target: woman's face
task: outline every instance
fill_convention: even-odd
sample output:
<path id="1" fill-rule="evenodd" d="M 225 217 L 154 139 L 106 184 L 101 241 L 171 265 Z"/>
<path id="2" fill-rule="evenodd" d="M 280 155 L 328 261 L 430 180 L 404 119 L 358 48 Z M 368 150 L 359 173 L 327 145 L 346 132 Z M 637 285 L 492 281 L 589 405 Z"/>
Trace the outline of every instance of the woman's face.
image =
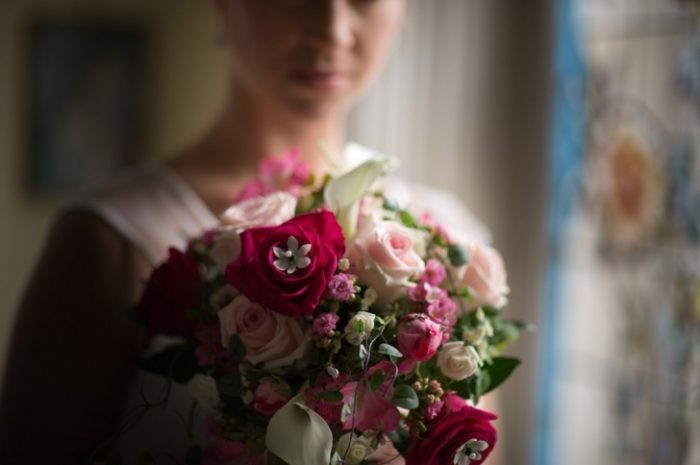
<path id="1" fill-rule="evenodd" d="M 236 83 L 260 97 L 300 114 L 312 116 L 346 105 L 358 93 L 377 70 L 403 17 L 404 0 L 218 0 L 225 21 L 227 37 L 233 58 L 233 75 Z"/>

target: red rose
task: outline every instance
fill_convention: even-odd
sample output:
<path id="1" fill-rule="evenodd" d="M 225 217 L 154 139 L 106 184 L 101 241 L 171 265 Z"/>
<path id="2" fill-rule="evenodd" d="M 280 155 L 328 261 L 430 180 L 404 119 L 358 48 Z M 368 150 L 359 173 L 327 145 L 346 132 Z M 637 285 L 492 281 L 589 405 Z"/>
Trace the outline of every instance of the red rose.
<path id="1" fill-rule="evenodd" d="M 298 216 L 278 226 L 270 227 L 251 228 L 241 233 L 241 252 L 239 258 L 229 265 L 226 272 L 227 280 L 250 300 L 277 312 L 295 318 L 310 316 L 318 305 L 336 268 L 338 259 L 343 255 L 345 249 L 342 231 L 334 215 L 327 210 Z"/>
<path id="2" fill-rule="evenodd" d="M 436 465 L 468 463 L 470 465 L 476 465 L 482 463 L 492 451 L 496 442 L 497 436 L 496 429 L 489 423 L 497 418 L 492 413 L 469 406 L 462 398 L 453 393 L 447 393 L 443 399 L 445 405 L 443 413 L 433 421 L 428 423 L 428 430 L 422 437 L 413 442 L 406 455 L 406 465 Z"/>
<path id="3" fill-rule="evenodd" d="M 155 269 L 150 278 L 145 290 L 137 307 L 137 312 L 147 324 L 149 335 L 162 334 L 189 338 L 193 338 L 196 322 L 186 316 L 186 311 L 198 307 L 200 299 L 199 286 L 200 280 L 198 264 L 194 258 L 181 252 L 174 248 L 170 248 L 168 260 Z"/>

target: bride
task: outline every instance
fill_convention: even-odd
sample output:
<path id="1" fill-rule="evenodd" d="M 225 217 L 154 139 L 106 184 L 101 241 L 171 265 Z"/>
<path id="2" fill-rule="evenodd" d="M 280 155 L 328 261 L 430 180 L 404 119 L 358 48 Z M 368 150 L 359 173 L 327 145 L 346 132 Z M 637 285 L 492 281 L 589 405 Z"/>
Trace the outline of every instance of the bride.
<path id="1" fill-rule="evenodd" d="M 317 146 L 323 140 L 331 153 L 342 153 L 346 110 L 380 67 L 404 15 L 405 0 L 216 0 L 231 64 L 229 101 L 217 122 L 200 141 L 161 164 L 154 164 L 120 178 L 67 206 L 55 221 L 40 260 L 24 294 L 14 331 L 0 406 L 0 457 L 8 464 L 81 464 L 123 423 L 125 399 L 127 407 L 139 402 L 140 395 L 158 383 L 132 368 L 145 347 L 145 332 L 125 316 L 125 310 L 135 305 L 153 266 L 165 258 L 169 245 L 182 246 L 186 239 L 207 230 L 254 176 L 263 157 L 299 148 L 306 163 L 318 174 L 328 169 Z M 186 449 L 187 437 L 180 418 L 167 411 L 149 413 L 115 443 L 134 461 L 140 448 L 153 448 L 176 456 Z M 186 394 L 175 385 L 169 403 L 176 406 Z M 382 463 L 402 463 L 388 452 Z"/>

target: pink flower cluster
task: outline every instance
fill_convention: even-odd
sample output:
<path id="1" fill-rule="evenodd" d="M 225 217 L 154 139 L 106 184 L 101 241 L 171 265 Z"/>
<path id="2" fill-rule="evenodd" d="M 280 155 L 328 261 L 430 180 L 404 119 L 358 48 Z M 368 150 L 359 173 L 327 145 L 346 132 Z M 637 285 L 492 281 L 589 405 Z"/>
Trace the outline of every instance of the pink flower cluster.
<path id="1" fill-rule="evenodd" d="M 423 304 L 425 313 L 437 323 L 442 325 L 445 337 L 444 341 L 449 340 L 450 332 L 457 319 L 457 307 L 453 299 L 450 298 L 446 290 L 440 287 L 446 276 L 446 271 L 444 266 L 434 259 L 429 259 L 424 272 L 420 279 L 419 283 L 408 291 L 409 298 L 414 302 Z"/>
<path id="2" fill-rule="evenodd" d="M 301 158 L 301 154 L 299 149 L 293 149 L 279 157 L 266 157 L 260 162 L 259 169 L 259 176 L 254 179 L 245 185 L 238 197 L 236 202 L 268 194 L 272 192 L 281 190 L 286 191 L 296 196 L 302 195 L 303 188 L 307 186 L 311 178 L 311 172 L 310 168 Z"/>

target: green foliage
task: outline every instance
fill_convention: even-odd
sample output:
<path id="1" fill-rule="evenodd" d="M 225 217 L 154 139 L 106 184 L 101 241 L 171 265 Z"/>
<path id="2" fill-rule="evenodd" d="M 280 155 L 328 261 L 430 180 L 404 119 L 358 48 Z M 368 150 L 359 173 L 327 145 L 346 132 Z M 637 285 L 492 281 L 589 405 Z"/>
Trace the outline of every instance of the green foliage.
<path id="1" fill-rule="evenodd" d="M 223 376 L 218 380 L 217 385 L 220 395 L 224 397 L 235 398 L 239 397 L 241 393 L 243 388 L 240 376 L 235 373 Z"/>
<path id="2" fill-rule="evenodd" d="M 337 391 L 323 391 L 318 394 L 319 398 L 329 402 L 340 402 L 343 400 L 343 396 L 341 392 Z"/>
<path id="3" fill-rule="evenodd" d="M 229 339 L 229 345 L 228 349 L 232 360 L 234 361 L 242 361 L 245 357 L 246 353 L 246 349 L 245 345 L 237 334 L 232 334 Z"/>
<path id="4" fill-rule="evenodd" d="M 499 386 L 508 378 L 521 362 L 518 359 L 510 357 L 494 357 L 491 364 L 485 364 L 481 371 L 484 373 L 488 373 L 489 377 L 489 383 L 488 388 L 483 392 L 485 393 L 491 391 Z"/>
<path id="5" fill-rule="evenodd" d="M 392 401 L 396 405 L 403 408 L 410 410 L 417 408 L 419 405 L 419 400 L 417 395 L 414 389 L 410 386 L 406 384 L 400 384 L 395 387 L 394 395 Z"/>
<path id="6" fill-rule="evenodd" d="M 402 358 L 403 354 L 397 349 L 392 345 L 385 343 L 380 344 L 378 349 L 378 353 L 394 358 Z"/>
<path id="7" fill-rule="evenodd" d="M 382 371 L 378 370 L 374 372 L 370 378 L 370 387 L 372 391 L 376 391 L 377 390 L 379 386 L 381 386 L 386 379 L 386 374 Z"/>
<path id="8" fill-rule="evenodd" d="M 402 224 L 406 227 L 416 229 L 420 228 L 417 222 L 411 213 L 405 210 L 399 210 L 399 219 Z"/>
<path id="9" fill-rule="evenodd" d="M 399 211 L 399 207 L 397 203 L 393 200 L 385 197 L 384 199 L 383 197 L 383 206 L 382 204 L 383 209 L 394 212 Z"/>
<path id="10" fill-rule="evenodd" d="M 405 455 L 409 448 L 411 439 L 410 432 L 408 429 L 400 425 L 396 430 L 386 433 L 389 438 L 392 442 L 397 450 L 399 452 L 403 455 Z"/>
<path id="11" fill-rule="evenodd" d="M 469 260 L 469 253 L 465 248 L 458 244 L 450 244 L 448 247 L 448 257 L 452 265 L 456 267 L 462 266 L 466 264 Z"/>

